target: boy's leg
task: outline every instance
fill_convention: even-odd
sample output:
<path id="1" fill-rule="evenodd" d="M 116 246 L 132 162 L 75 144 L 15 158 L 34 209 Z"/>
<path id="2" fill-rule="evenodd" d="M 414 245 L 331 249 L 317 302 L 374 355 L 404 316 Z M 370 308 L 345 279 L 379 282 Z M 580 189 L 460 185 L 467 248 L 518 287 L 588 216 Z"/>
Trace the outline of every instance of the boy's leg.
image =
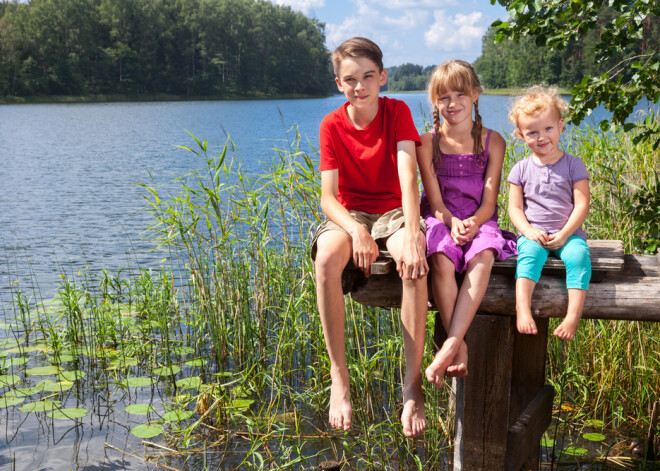
<path id="1" fill-rule="evenodd" d="M 331 230 L 321 234 L 318 238 L 315 260 L 317 299 L 318 308 L 322 325 L 327 349 L 331 364 L 331 391 L 329 417 L 329 422 L 334 428 L 348 430 L 352 423 L 352 408 L 350 398 L 350 387 L 345 355 L 344 300 L 341 284 L 341 275 L 351 255 L 351 238 L 347 233 L 336 230 Z"/>
<path id="2" fill-rule="evenodd" d="M 591 275 L 591 265 L 590 252 L 586 242 L 581 237 L 573 235 L 569 238 L 567 242 L 557 253 L 566 266 L 568 295 L 568 306 L 566 315 L 564 320 L 555 330 L 552 334 L 564 340 L 572 340 L 575 334 L 582 314 Z"/>
<path id="3" fill-rule="evenodd" d="M 401 418 L 404 434 L 408 437 L 418 436 L 426 429 L 426 423 L 421 368 L 424 350 L 427 309 L 428 302 L 427 280 L 426 275 L 413 280 L 401 279 L 403 284 L 401 307 L 405 361 L 405 372 L 403 388 L 403 409 Z M 404 232 L 402 228 L 387 238 L 386 246 L 395 260 L 402 257 Z M 420 242 L 425 247 L 425 236 L 419 233 Z"/>
<path id="4" fill-rule="evenodd" d="M 438 252 L 430 256 L 431 268 L 431 283 L 435 301 L 446 332 L 449 334 L 458 295 L 458 288 L 455 277 L 456 267 L 453 261 L 444 253 Z M 457 342 L 455 338 L 448 338 L 441 346 L 437 346 L 438 350 L 435 355 L 432 363 L 426 368 L 425 373 L 427 380 L 435 385 L 438 389 L 442 387 L 443 376 L 465 376 L 467 372 L 467 346 L 464 341 Z"/>
<path id="5" fill-rule="evenodd" d="M 532 316 L 531 306 L 532 294 L 548 255 L 549 251 L 536 242 L 529 240 L 523 236 L 518 237 L 518 257 L 516 271 L 516 304 L 517 328 L 520 333 L 535 335 L 538 331 L 534 320 Z"/>

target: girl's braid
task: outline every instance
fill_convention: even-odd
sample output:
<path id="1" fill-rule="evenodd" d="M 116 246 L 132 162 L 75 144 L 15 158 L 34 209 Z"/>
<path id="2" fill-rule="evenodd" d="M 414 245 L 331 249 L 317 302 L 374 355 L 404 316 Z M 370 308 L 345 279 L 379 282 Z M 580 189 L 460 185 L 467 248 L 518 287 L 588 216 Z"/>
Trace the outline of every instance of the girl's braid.
<path id="1" fill-rule="evenodd" d="M 438 109 L 435 105 L 433 108 L 433 113 L 434 133 L 432 146 L 433 150 L 433 161 L 434 167 L 437 171 L 441 163 L 441 152 L 440 148 L 441 132 L 441 123 L 440 114 Z"/>
<path id="2" fill-rule="evenodd" d="M 484 150 L 483 147 L 481 135 L 483 126 L 482 125 L 482 119 L 479 113 L 478 106 L 478 98 L 474 103 L 474 110 L 475 114 L 474 123 L 472 128 L 471 135 L 474 141 L 474 146 L 473 151 L 475 159 L 475 163 L 483 165 L 483 161 L 481 155 Z"/>

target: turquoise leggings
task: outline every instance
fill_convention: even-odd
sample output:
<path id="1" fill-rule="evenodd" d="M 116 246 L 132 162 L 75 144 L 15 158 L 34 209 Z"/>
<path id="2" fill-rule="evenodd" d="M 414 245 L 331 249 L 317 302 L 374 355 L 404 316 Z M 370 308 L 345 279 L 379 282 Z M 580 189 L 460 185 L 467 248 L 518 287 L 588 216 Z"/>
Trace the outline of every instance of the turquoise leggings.
<path id="1" fill-rule="evenodd" d="M 569 238 L 564 246 L 558 250 L 552 251 L 521 235 L 517 240 L 518 255 L 516 273 L 516 278 L 523 277 L 538 282 L 544 264 L 550 254 L 560 258 L 565 264 L 567 276 L 566 283 L 568 289 L 578 289 L 587 290 L 591 276 L 591 267 L 590 252 L 585 240 L 578 236 L 574 235 Z"/>

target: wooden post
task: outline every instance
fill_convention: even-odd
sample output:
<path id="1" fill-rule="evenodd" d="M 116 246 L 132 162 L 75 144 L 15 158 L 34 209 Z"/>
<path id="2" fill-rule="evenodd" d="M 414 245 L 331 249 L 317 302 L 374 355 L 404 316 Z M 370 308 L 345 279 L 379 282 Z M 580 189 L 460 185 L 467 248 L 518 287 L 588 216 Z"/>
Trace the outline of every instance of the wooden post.
<path id="1" fill-rule="evenodd" d="M 542 433 L 550 423 L 553 391 L 550 387 L 543 387 L 548 325 L 548 319 L 537 319 L 538 335 L 526 336 L 516 333 L 515 319 L 507 316 L 486 315 L 479 313 L 475 318 L 466 337 L 469 355 L 468 376 L 465 381 L 465 398 L 457 397 L 457 409 L 464 400 L 462 437 L 456 437 L 455 443 L 462 444 L 462 450 L 453 452 L 455 457 L 462 455 L 462 462 L 454 461 L 454 470 L 481 470 L 504 469 L 510 470 L 533 469 L 537 467 Z"/>

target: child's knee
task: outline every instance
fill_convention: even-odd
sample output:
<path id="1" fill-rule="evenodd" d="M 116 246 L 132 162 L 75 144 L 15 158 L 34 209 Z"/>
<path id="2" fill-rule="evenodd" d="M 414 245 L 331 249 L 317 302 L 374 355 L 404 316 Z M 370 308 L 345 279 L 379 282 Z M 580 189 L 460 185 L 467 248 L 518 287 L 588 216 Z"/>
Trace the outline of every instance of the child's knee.
<path id="1" fill-rule="evenodd" d="M 432 270 L 434 276 L 450 276 L 455 277 L 456 268 L 452 260 L 443 253 L 437 252 L 430 256 L 431 271 Z"/>

